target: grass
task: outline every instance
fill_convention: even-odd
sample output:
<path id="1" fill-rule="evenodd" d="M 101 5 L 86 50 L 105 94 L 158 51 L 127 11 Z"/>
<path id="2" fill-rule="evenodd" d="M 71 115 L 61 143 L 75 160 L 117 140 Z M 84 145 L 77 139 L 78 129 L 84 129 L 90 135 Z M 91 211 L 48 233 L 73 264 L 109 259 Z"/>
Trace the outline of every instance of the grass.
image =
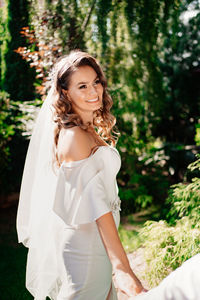
<path id="1" fill-rule="evenodd" d="M 134 251 L 140 247 L 142 241 L 138 233 L 138 231 L 134 230 L 129 230 L 125 229 L 121 224 L 119 227 L 119 233 L 120 239 L 124 248 L 127 254 Z"/>
<path id="2" fill-rule="evenodd" d="M 28 300 L 34 299 L 25 288 L 25 270 L 26 250 L 22 247 L 15 247 L 4 245 L 6 246 L 1 247 L 0 251 L 1 261 L 0 265 L 1 273 L 0 287 L 1 293 L 1 300 Z"/>
<path id="3" fill-rule="evenodd" d="M 26 263 L 27 249 L 23 246 L 17 242 L 17 236 L 15 227 L 16 211 L 16 206 L 8 209 L 1 209 L 0 218 L 0 258 L 1 256 L 0 265 L 0 288 L 1 292 L 0 297 L 3 300 L 32 300 L 33 298 L 30 294 L 25 287 L 25 271 Z"/>
<path id="4" fill-rule="evenodd" d="M 118 230 L 121 242 L 126 252 L 126 253 L 130 253 L 136 250 L 143 245 L 143 238 L 139 234 L 144 225 L 145 222 L 149 219 L 157 220 L 159 216 L 158 217 L 157 211 L 156 209 L 152 207 L 152 208 L 137 213 L 131 214 L 127 216 L 121 218 L 121 221 Z"/>

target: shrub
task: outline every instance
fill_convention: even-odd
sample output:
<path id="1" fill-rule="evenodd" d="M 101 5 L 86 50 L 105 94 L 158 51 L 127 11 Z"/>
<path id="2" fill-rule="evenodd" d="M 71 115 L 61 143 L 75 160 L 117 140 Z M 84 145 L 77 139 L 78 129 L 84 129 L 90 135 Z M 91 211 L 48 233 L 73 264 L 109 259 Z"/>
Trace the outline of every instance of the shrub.
<path id="1" fill-rule="evenodd" d="M 200 216 L 199 212 L 200 206 L 200 178 L 196 177 L 194 178 L 193 178 L 191 183 L 179 183 L 175 185 L 172 185 L 170 191 L 169 190 L 169 195 L 166 201 L 167 205 L 170 205 L 170 209 L 166 216 L 168 221 L 171 224 L 175 224 L 176 220 L 181 218 L 185 216 L 188 216 L 193 219 L 193 223 L 197 223 L 200 222 Z M 189 171 L 193 171 L 200 170 L 200 155 L 197 155 L 197 160 L 188 166 Z"/>
<path id="2" fill-rule="evenodd" d="M 171 207 L 167 215 L 168 222 L 162 220 L 158 222 L 150 221 L 146 222 L 143 229 L 140 232 L 140 236 L 144 243 L 143 242 L 146 263 L 148 267 L 146 271 L 146 278 L 152 287 L 156 285 L 173 270 L 180 266 L 184 261 L 190 258 L 199 252 L 200 244 L 200 218 L 199 211 L 200 205 L 199 201 L 200 197 L 200 178 L 197 177 L 193 178 L 191 183 L 180 183 L 172 186 L 170 190 L 167 202 Z M 197 155 L 197 160 L 188 166 L 189 171 L 193 171 L 200 170 L 200 155 Z"/>
<path id="3" fill-rule="evenodd" d="M 3 178 L 5 174 L 4 173 L 7 168 L 10 161 L 10 149 L 8 145 L 10 140 L 11 140 L 15 132 L 14 129 L 14 124 L 12 121 L 12 113 L 10 109 L 10 103 L 9 94 L 3 91 L 0 91 L 0 106 L 1 110 L 0 119 L 0 171 L 1 169 L 0 176 L 1 180 L 0 183 L 0 187 L 4 186 Z"/>
<path id="4" fill-rule="evenodd" d="M 0 187 L 1 195 L 6 195 L 12 192 L 18 192 L 23 169 L 24 161 L 27 149 L 28 143 L 28 138 L 31 133 L 33 125 L 33 120 L 37 111 L 37 106 L 41 104 L 40 100 L 23 102 L 11 100 L 9 94 L 4 91 L 0 91 L 0 105 L 1 109 L 0 120 Z"/>
<path id="5" fill-rule="evenodd" d="M 158 222 L 148 221 L 145 224 L 144 228 L 140 232 L 139 237 L 144 241 L 143 245 L 145 248 L 144 252 L 145 258 L 147 265 L 145 276 L 149 283 L 151 287 L 153 287 L 159 284 L 161 280 L 165 278 L 170 272 L 178 267 L 185 261 L 193 256 L 199 252 L 200 242 L 200 228 L 199 224 L 194 225 L 192 221 L 189 217 L 184 217 L 180 220 L 179 220 L 175 226 L 171 226 L 167 224 L 167 222 L 162 220 Z"/>

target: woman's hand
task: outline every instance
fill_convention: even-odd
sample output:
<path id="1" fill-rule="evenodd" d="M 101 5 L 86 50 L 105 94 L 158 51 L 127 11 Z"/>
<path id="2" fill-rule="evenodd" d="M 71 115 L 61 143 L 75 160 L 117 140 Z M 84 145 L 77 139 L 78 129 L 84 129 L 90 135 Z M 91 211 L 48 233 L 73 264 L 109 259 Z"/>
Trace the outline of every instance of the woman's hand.
<path id="1" fill-rule="evenodd" d="M 115 287 L 121 291 L 121 292 L 125 294 L 130 298 L 127 299 L 134 299 L 134 295 L 135 296 L 143 292 L 147 292 L 147 291 L 142 285 L 142 284 L 132 271 L 129 272 L 131 273 L 127 273 L 123 271 L 119 270 L 117 270 L 114 276 L 114 280 L 116 285 L 118 285 Z"/>
<path id="2" fill-rule="evenodd" d="M 113 212 L 108 212 L 96 220 L 97 225 L 104 245 L 107 253 L 112 265 L 112 269 L 115 273 L 114 280 L 117 286 L 116 287 L 124 294 L 129 297 L 133 297 L 141 293 L 146 291 L 139 280 L 136 276 L 131 269 L 129 261 L 120 239 L 112 213 Z"/>

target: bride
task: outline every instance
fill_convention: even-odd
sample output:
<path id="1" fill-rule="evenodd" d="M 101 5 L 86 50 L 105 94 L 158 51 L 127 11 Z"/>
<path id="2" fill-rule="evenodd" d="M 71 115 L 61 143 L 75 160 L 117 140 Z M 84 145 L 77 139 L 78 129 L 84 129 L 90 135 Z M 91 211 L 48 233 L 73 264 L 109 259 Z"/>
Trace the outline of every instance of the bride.
<path id="1" fill-rule="evenodd" d="M 74 49 L 69 55 L 61 57 L 55 65 L 52 84 L 47 98 L 43 104 L 36 122 L 27 153 L 20 193 L 20 197 L 17 216 L 17 228 L 19 241 L 29 248 L 26 273 L 26 287 L 36 300 L 44 300 L 47 296 L 51 299 L 62 300 L 113 300 L 118 298 L 112 279 L 114 274 L 119 290 L 128 297 L 137 295 L 145 291 L 141 283 L 131 269 L 126 254 L 120 241 L 117 229 L 120 221 L 120 202 L 116 177 L 121 165 L 121 159 L 119 153 L 115 147 L 116 141 L 111 132 L 116 120 L 110 111 L 113 102 L 107 91 L 107 83 L 101 67 L 95 58 L 87 53 Z"/>
<path id="2" fill-rule="evenodd" d="M 116 177 L 121 165 L 121 159 L 116 147 L 116 138 L 111 134 L 116 120 L 111 113 L 112 101 L 107 91 L 107 83 L 101 67 L 95 58 L 88 54 L 79 50 L 72 50 L 69 55 L 61 57 L 55 65 L 50 91 L 39 112 L 31 138 L 26 158 L 21 186 L 19 203 L 17 215 L 17 225 L 18 241 L 29 247 L 26 270 L 26 287 L 36 300 L 45 300 L 47 296 L 52 300 L 120 300 L 124 299 L 153 300 L 195 300 L 200 299 L 200 278 L 199 274 L 200 260 L 200 254 L 184 263 L 182 267 L 173 272 L 157 287 L 147 292 L 132 270 L 122 245 L 117 231 L 120 220 L 120 202 Z M 116 288 L 112 279 L 114 275 Z"/>

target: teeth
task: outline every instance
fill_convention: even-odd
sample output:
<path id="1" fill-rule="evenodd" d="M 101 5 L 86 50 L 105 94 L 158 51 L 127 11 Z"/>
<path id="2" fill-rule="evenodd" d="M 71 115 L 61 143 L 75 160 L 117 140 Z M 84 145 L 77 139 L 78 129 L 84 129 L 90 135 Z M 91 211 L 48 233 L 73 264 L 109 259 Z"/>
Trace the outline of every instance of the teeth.
<path id="1" fill-rule="evenodd" d="M 88 102 L 94 102 L 98 100 L 98 98 L 90 100 L 86 101 Z"/>

